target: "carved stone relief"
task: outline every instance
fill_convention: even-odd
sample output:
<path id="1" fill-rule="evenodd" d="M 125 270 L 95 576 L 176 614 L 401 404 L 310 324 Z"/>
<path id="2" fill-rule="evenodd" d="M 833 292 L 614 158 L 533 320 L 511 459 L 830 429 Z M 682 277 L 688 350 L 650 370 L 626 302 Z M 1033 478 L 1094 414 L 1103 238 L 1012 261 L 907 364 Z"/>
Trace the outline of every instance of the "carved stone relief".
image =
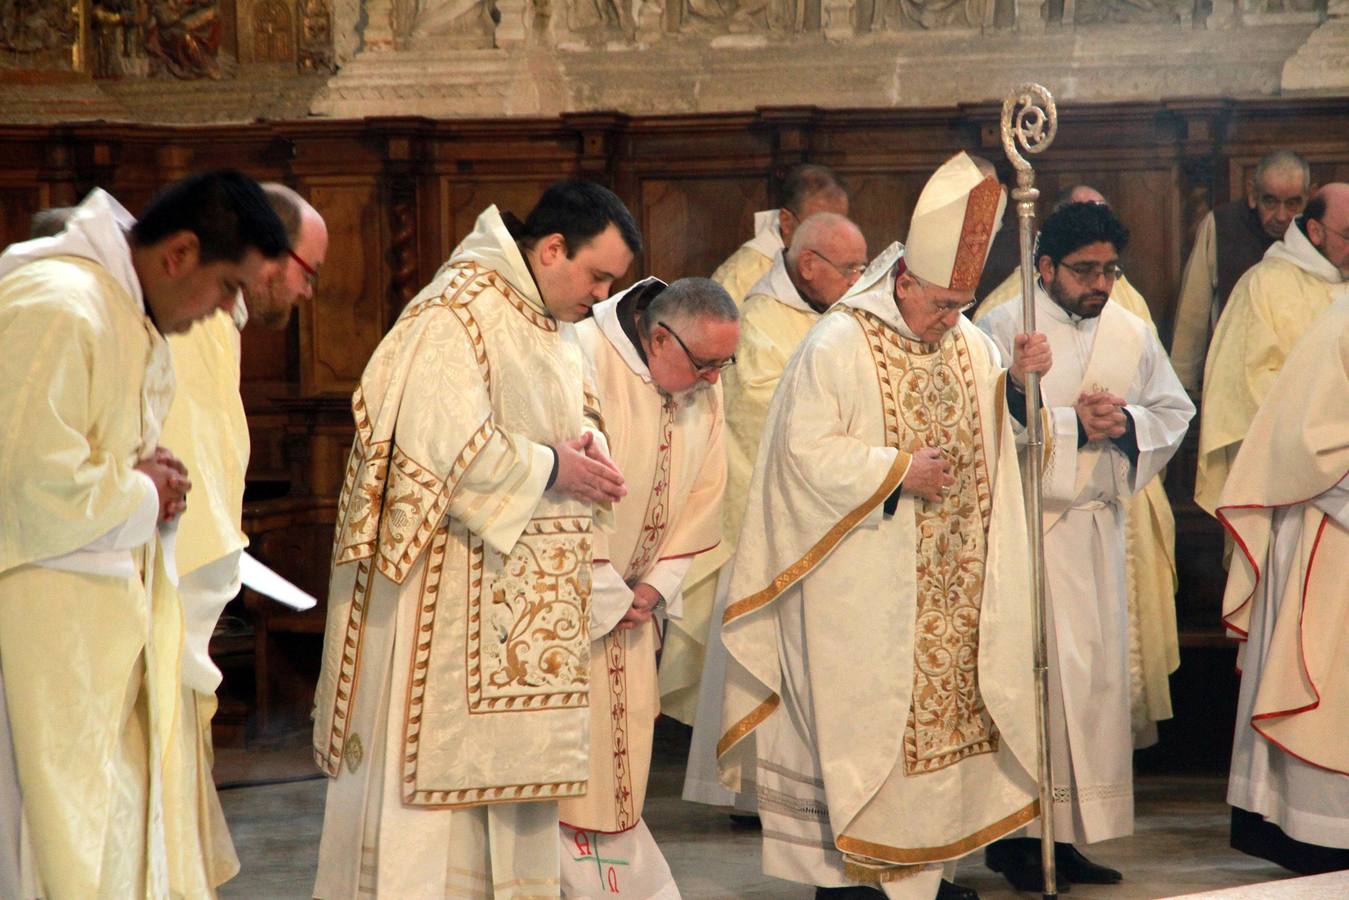
<path id="1" fill-rule="evenodd" d="M 331 72 L 335 70 L 334 57 L 333 18 L 327 0 L 297 0 L 300 22 L 298 33 L 297 62 L 301 72 Z"/>
<path id="2" fill-rule="evenodd" d="M 413 40 L 434 39 L 436 46 L 465 47 L 491 47 L 497 14 L 492 0 L 421 0 L 412 28 Z M 399 40 L 395 24 L 395 41 Z M 395 0 L 395 10 L 399 1 Z"/>
<path id="3" fill-rule="evenodd" d="M 218 0 L 150 0 L 150 13 L 145 29 L 145 50 L 150 57 L 150 74 L 167 74 L 180 79 L 217 78 L 222 76 L 219 59 L 222 29 Z"/>
<path id="4" fill-rule="evenodd" d="M 49 0 L 0 0 L 0 51 L 6 51 L 18 58 L 13 61 L 25 66 L 70 66 L 71 50 L 78 35 L 78 20 L 72 7 L 65 3 L 54 3 Z"/>
<path id="5" fill-rule="evenodd" d="M 993 0 L 860 0 L 857 9 L 857 19 L 860 30 L 874 32 L 898 30 L 975 29 L 982 28 L 992 10 Z"/>
<path id="6" fill-rule="evenodd" d="M 734 33 L 773 32 L 787 34 L 806 32 L 810 27 L 818 28 L 820 0 L 671 0 L 677 7 L 680 14 L 673 30 L 696 33 Z"/>
<path id="7" fill-rule="evenodd" d="M 259 0 L 252 9 L 251 22 L 251 61 L 259 63 L 293 63 L 295 59 L 295 25 L 289 5 L 283 0 Z M 244 57 L 245 43 L 241 40 L 241 57 Z"/>
<path id="8" fill-rule="evenodd" d="M 1132 24 L 1172 24 L 1177 23 L 1187 26 L 1193 21 L 1195 5 L 1194 0 L 1077 0 L 1073 20 L 1075 24 L 1123 23 Z"/>

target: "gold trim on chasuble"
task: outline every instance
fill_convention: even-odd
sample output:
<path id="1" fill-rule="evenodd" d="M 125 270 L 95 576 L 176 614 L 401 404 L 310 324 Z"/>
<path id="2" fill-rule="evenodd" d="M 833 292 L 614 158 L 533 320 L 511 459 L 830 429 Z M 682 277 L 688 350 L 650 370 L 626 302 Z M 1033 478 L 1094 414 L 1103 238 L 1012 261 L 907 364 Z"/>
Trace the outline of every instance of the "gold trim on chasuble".
<path id="1" fill-rule="evenodd" d="M 844 853 L 867 860 L 878 860 L 898 866 L 915 866 L 962 856 L 1039 818 L 1039 801 L 1034 799 L 1030 804 L 994 823 L 964 838 L 943 846 L 927 848 L 896 848 L 843 835 L 838 836 L 835 841 L 837 848 Z"/>
<path id="2" fill-rule="evenodd" d="M 849 532 L 899 487 L 911 461 L 911 454 L 901 449 L 878 489 L 868 499 L 833 525 L 803 556 L 776 575 L 765 588 L 728 606 L 723 616 L 723 627 L 767 605 L 816 567 Z M 716 757 L 721 758 L 736 744 L 766 720 L 780 704 L 780 698 L 775 692 L 723 733 L 717 744 Z"/>
<path id="3" fill-rule="evenodd" d="M 328 748 L 322 755 L 315 751 L 316 764 L 329 775 L 335 775 L 344 755 L 350 705 L 357 686 L 364 633 L 364 614 L 372 581 L 370 558 L 379 572 L 400 585 L 434 535 L 443 538 L 448 526 L 442 521 L 453 489 L 496 430 L 489 416 L 466 442 L 443 480 L 401 450 L 394 437 L 373 442 L 374 430 L 362 386 L 353 393 L 352 408 L 356 434 L 339 500 L 332 564 L 358 563 L 343 640 Z M 556 320 L 538 313 L 496 272 L 468 261 L 451 267 L 455 273 L 442 291 L 408 307 L 398 321 L 411 320 L 432 309 L 448 308 L 462 324 L 472 345 L 481 376 L 490 396 L 492 385 L 491 370 L 482 331 L 468 307 L 488 287 L 496 290 L 534 325 L 550 333 L 559 330 Z M 582 610 L 588 606 L 589 584 L 587 571 Z M 585 553 L 591 550 L 586 526 Z M 413 652 L 423 649 L 420 640 Z M 584 690 L 579 705 L 585 705 Z M 584 781 L 577 792 L 584 793 Z"/>
<path id="4" fill-rule="evenodd" d="M 880 382 L 887 444 L 912 452 L 923 447 L 937 447 L 950 464 L 956 483 L 938 504 L 914 497 L 916 548 L 916 607 L 913 696 L 904 734 L 905 772 L 910 775 L 937 771 L 972 755 L 997 751 L 999 736 L 978 687 L 979 623 L 992 501 L 977 391 L 970 351 L 963 333 L 953 329 L 950 339 L 935 345 L 907 339 L 870 314 L 856 309 L 850 311 L 863 327 Z"/>
<path id="5" fill-rule="evenodd" d="M 631 631 L 612 631 L 603 639 L 609 685 L 611 726 L 613 731 L 614 810 L 617 831 L 625 831 L 636 825 L 637 818 L 634 807 L 634 793 L 631 776 L 632 766 L 629 757 L 626 666 L 627 658 L 627 638 Z M 672 401 L 666 400 L 662 407 L 660 439 L 655 474 L 636 549 L 624 573 L 625 581 L 630 585 L 650 568 L 669 521 L 669 499 L 671 472 L 674 407 Z"/>

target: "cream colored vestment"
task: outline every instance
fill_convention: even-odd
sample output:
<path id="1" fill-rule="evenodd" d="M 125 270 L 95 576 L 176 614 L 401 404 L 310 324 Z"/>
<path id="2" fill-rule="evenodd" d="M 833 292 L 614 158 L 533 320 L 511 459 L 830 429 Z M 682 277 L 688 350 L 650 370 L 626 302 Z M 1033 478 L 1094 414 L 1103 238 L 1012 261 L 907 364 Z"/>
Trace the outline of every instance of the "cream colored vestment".
<path id="1" fill-rule="evenodd" d="M 1141 490 L 1124 498 L 1126 529 L 1125 573 L 1128 594 L 1131 715 L 1135 746 L 1148 746 L 1156 741 L 1155 723 L 1172 717 L 1169 675 L 1179 667 L 1179 648 L 1175 604 L 1178 585 L 1175 555 L 1175 521 L 1160 473 Z M 1022 291 L 1020 266 L 984 299 L 972 318 L 977 323 L 1008 301 L 1020 302 Z M 1156 333 L 1149 306 L 1141 294 L 1121 275 L 1110 295 L 1112 301 L 1144 321 Z"/>
<path id="2" fill-rule="evenodd" d="M 159 503 L 153 483 L 133 467 L 153 452 L 175 387 L 168 347 L 147 316 L 125 234 L 132 218 L 110 197 L 97 189 L 80 205 L 61 235 L 11 246 L 0 260 L 0 382 L 13 387 L 0 393 L 0 659 L 9 733 L 0 753 L 14 762 L 23 806 L 0 812 L 23 823 L 17 871 L 0 872 L 10 897 L 166 897 L 174 889 L 198 884 L 198 854 L 179 840 L 194 840 L 164 776 L 182 740 L 177 688 L 181 619 L 165 565 L 166 547 L 155 534 Z M 0 858 L 0 871 L 14 866 L 13 855 Z"/>
<path id="3" fill-rule="evenodd" d="M 890 896 L 932 896 L 946 862 L 1028 824 L 1036 816 L 1029 593 L 1024 514 L 1012 423 L 1005 407 L 1005 375 L 994 343 L 964 319 L 936 345 L 922 344 L 905 326 L 892 297 L 899 246 L 893 245 L 807 336 L 785 371 L 770 409 L 741 530 L 722 633 L 729 654 L 719 765 L 726 787 L 736 789 L 746 768 L 756 765 L 766 873 L 822 886 L 879 879 Z M 958 484 L 940 505 L 900 492 L 894 516 L 884 515 L 883 504 L 902 482 L 915 448 L 937 445 L 951 457 Z M 746 758 L 744 736 L 754 733 L 757 759 Z"/>
<path id="4" fill-rule="evenodd" d="M 369 361 L 353 400 L 356 434 L 339 506 L 323 664 L 317 691 L 314 737 L 315 761 L 330 778 L 315 895 L 325 898 L 351 897 L 364 892 L 397 899 L 432 896 L 530 897 L 558 895 L 557 798 L 584 795 L 589 766 L 589 613 L 593 543 L 591 507 L 546 490 L 556 443 L 575 438 L 600 421 L 575 328 L 549 315 L 522 257 L 495 207 L 489 207 L 446 265 L 410 303 Z"/>
<path id="5" fill-rule="evenodd" d="M 754 235 L 743 244 L 714 271 L 711 278 L 725 288 L 737 305 L 741 304 L 750 290 L 767 272 L 772 265 L 774 257 L 785 249 L 780 228 L 780 211 L 776 209 L 758 211 L 754 215 Z"/>
<path id="6" fill-rule="evenodd" d="M 1051 625 L 1049 646 L 1056 841 L 1093 842 L 1133 833 L 1130 638 L 1124 512 L 1128 498 L 1150 483 L 1179 447 L 1195 409 L 1173 372 L 1152 326 L 1112 300 L 1097 318 L 1078 318 L 1061 309 L 1037 284 L 1036 327 L 1049 338 L 1055 365 L 1041 382 L 1044 403 L 1054 422 L 1054 450 L 1043 474 L 1047 609 Z M 1109 441 L 1078 445 L 1078 417 L 1073 405 L 1080 393 L 1104 389 L 1125 398 L 1139 453 L 1135 463 Z M 1017 334 L 1025 331 L 1019 296 L 989 313 L 979 323 L 1008 357 Z"/>
<path id="7" fill-rule="evenodd" d="M 619 322 L 621 294 L 595 306 L 593 318 L 576 326 L 581 345 L 594 365 L 597 391 L 613 458 L 624 475 L 629 494 L 615 506 L 614 526 L 596 534 L 595 591 L 592 606 L 591 684 L 591 758 L 588 794 L 560 802 L 560 818 L 568 828 L 592 832 L 629 832 L 641 818 L 650 766 L 654 722 L 660 711 L 656 670 L 657 629 L 654 620 L 635 630 L 615 631 L 614 626 L 632 605 L 632 587 L 645 581 L 672 602 L 679 595 L 679 585 L 692 559 L 714 549 L 721 540 L 721 507 L 726 481 L 721 388 L 705 384 L 677 398 L 663 394 Z M 679 611 L 677 603 L 671 607 L 672 622 Z"/>
<path id="8" fill-rule="evenodd" d="M 1349 670 L 1344 657 L 1344 640 L 1349 631 L 1349 609 L 1345 586 L 1349 581 L 1349 336 L 1349 298 L 1338 299 L 1293 350 L 1252 423 L 1224 488 L 1217 516 L 1237 542 L 1223 603 L 1224 624 L 1242 643 L 1238 658 L 1242 673 L 1228 803 L 1264 816 L 1297 840 L 1328 847 L 1349 848 Z"/>
<path id="9" fill-rule="evenodd" d="M 1205 367 L 1195 495 L 1196 504 L 1213 515 L 1229 471 L 1248 428 L 1292 348 L 1333 300 L 1349 292 L 1337 269 L 1309 242 L 1298 219 L 1291 224 L 1282 240 L 1271 245 L 1264 258 L 1238 281 L 1217 325 Z"/>
<path id="10" fill-rule="evenodd" d="M 722 380 L 726 408 L 728 487 L 723 513 L 721 557 L 731 559 L 747 502 L 748 490 L 769 406 L 784 369 L 793 352 L 820 317 L 801 297 L 787 274 L 782 253 L 777 254 L 772 268 L 751 290 L 743 306 L 736 365 L 727 369 Z M 722 689 L 727 655 L 720 637 L 720 618 L 725 609 L 731 563 L 725 562 L 710 578 L 684 594 L 685 622 L 694 623 L 690 631 L 706 639 L 697 643 L 669 640 L 662 657 L 661 676 L 664 684 L 670 671 L 691 670 L 685 679 L 697 687 L 698 702 L 683 794 L 685 800 L 718 805 L 734 805 L 749 812 L 755 807 L 750 783 L 741 798 L 728 792 L 717 780 L 715 748 L 721 733 Z M 696 655 L 686 647 L 697 646 Z"/>

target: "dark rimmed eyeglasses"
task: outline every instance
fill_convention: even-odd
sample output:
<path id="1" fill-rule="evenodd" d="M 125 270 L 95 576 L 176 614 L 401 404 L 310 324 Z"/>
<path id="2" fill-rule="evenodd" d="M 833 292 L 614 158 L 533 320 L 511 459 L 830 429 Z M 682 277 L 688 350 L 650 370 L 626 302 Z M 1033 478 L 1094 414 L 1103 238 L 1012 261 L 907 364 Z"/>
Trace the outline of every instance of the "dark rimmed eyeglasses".
<path id="1" fill-rule="evenodd" d="M 292 249 L 288 249 L 288 253 L 291 259 L 298 264 L 305 274 L 311 287 L 316 287 L 319 279 L 319 274 L 317 270 L 309 264 L 296 253 Z"/>
<path id="2" fill-rule="evenodd" d="M 657 325 L 669 333 L 682 349 L 697 374 L 706 374 L 714 371 L 718 371 L 735 364 L 735 358 L 734 354 L 724 360 L 709 362 L 702 362 L 692 354 L 687 346 L 675 331 L 663 321 L 657 321 Z"/>

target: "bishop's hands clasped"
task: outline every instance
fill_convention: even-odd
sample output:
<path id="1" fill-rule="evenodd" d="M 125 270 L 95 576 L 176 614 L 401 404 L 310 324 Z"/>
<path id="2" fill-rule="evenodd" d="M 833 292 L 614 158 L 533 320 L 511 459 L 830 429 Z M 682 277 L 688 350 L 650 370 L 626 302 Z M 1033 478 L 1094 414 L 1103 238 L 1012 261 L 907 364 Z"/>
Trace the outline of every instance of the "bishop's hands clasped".
<path id="1" fill-rule="evenodd" d="M 593 503 L 612 502 L 620 500 L 627 494 L 624 478 L 614 461 L 596 444 L 592 433 L 586 431 L 578 438 L 560 443 L 552 448 L 557 454 L 558 469 L 552 489 L 574 499 Z"/>
<path id="2" fill-rule="evenodd" d="M 1047 336 L 1039 332 L 1018 334 L 1015 338 L 1012 364 L 1009 370 L 1009 376 L 1018 388 L 1024 391 L 1027 374 L 1034 373 L 1042 376 L 1050 371 L 1052 364 L 1052 354 Z"/>
<path id="3" fill-rule="evenodd" d="M 1089 442 L 1122 437 L 1127 429 L 1127 418 L 1123 408 L 1126 404 L 1125 400 L 1107 391 L 1103 390 L 1080 394 L 1073 406 Z"/>
<path id="4" fill-rule="evenodd" d="M 137 464 L 135 468 L 150 477 L 156 488 L 159 504 L 158 525 L 174 520 L 186 509 L 188 495 L 192 486 L 185 464 L 164 447 L 157 447 L 151 456 Z"/>
<path id="5" fill-rule="evenodd" d="M 914 452 L 907 472 L 901 486 L 909 492 L 932 502 L 939 502 L 948 489 L 956 482 L 950 472 L 951 466 L 938 448 L 924 447 Z"/>

